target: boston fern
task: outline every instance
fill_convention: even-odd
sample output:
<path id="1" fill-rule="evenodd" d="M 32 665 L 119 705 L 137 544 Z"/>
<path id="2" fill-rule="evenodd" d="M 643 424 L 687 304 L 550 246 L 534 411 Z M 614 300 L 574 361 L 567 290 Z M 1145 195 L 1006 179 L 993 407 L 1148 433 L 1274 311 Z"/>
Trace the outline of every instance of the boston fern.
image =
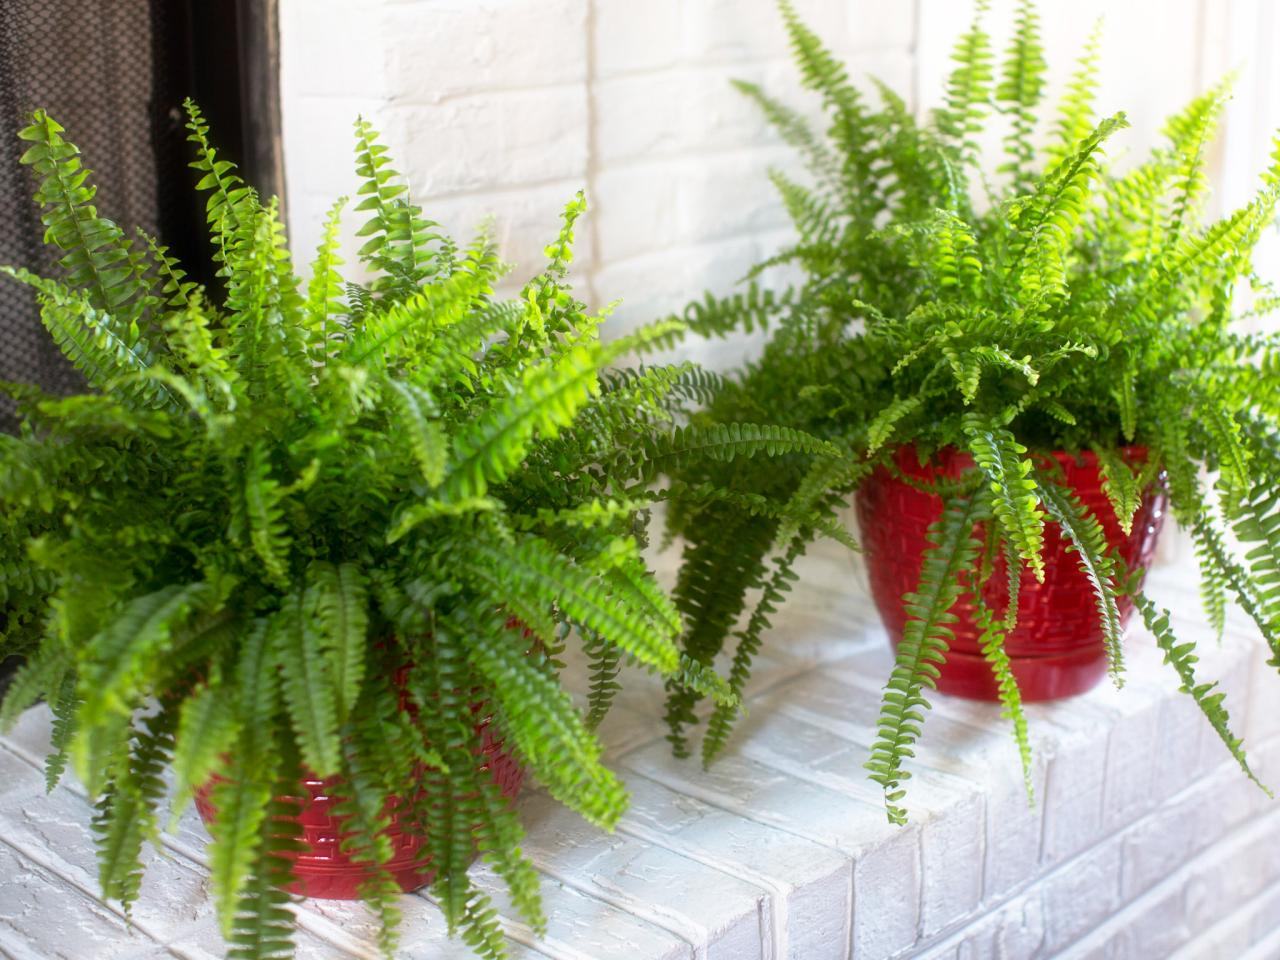
<path id="1" fill-rule="evenodd" d="M 1040 122 L 1045 70 L 1034 4 L 1020 3 L 1011 42 L 998 65 L 979 15 L 957 44 L 944 104 L 921 123 L 896 93 L 880 83 L 877 104 L 855 89 L 844 68 L 783 0 L 782 13 L 805 86 L 820 97 L 830 124 L 823 137 L 797 112 L 750 83 L 737 84 L 808 162 L 808 181 L 771 173 L 797 229 L 796 242 L 751 272 L 745 291 L 692 304 L 684 316 L 691 328 L 711 337 L 770 326 L 774 332 L 762 355 L 724 383 L 698 422 L 762 421 L 790 427 L 840 447 L 841 456 L 790 454 L 785 460 L 732 466 L 697 460 L 675 475 L 673 489 L 686 491 L 670 514 L 671 529 L 687 542 L 676 598 L 689 624 L 684 640 L 689 656 L 707 665 L 733 636 L 732 686 L 739 693 L 768 621 L 794 579 L 793 563 L 816 534 L 835 534 L 835 511 L 879 465 L 894 471 L 894 452 L 911 447 L 923 458 L 950 447 L 971 454 L 975 469 L 938 487 L 945 509 L 931 530 L 919 587 L 904 600 L 909 618 L 883 705 L 868 770 L 884 790 L 892 820 L 901 821 L 904 772 L 947 651 L 952 606 L 967 592 L 985 636 L 982 644 L 1026 759 L 1025 721 L 1002 641 L 1016 623 L 1020 570 L 1042 577 L 1045 524 L 1057 524 L 1091 582 L 1115 681 L 1122 682 L 1122 638 L 1116 599 L 1137 593 L 1136 578 L 1108 548 L 1101 526 L 1038 454 L 1093 451 L 1100 461 L 1106 494 L 1126 534 L 1145 490 L 1165 482 L 1174 515 L 1195 541 L 1210 619 L 1221 630 L 1228 595 L 1254 618 L 1280 666 L 1280 340 L 1240 325 L 1276 306 L 1275 293 L 1251 270 L 1250 251 L 1273 221 L 1280 192 L 1280 148 L 1253 201 L 1215 222 L 1205 219 L 1205 157 L 1226 97 L 1225 85 L 1200 96 L 1167 122 L 1164 144 L 1124 173 L 1110 167 L 1104 151 L 1126 126 L 1125 116 L 1094 117 L 1096 38 L 1088 45 L 1050 124 Z M 1139 595 L 1135 603 L 1188 690 L 1242 765 L 1246 763 L 1218 694 L 1194 678 L 1192 647 L 1173 638 L 1167 617 Z M 671 681 L 667 715 L 676 749 L 684 753 L 700 692 Z M 1005 553 L 1011 575 L 1008 611 L 997 617 L 973 586 L 989 575 L 993 550 Z M 708 762 L 723 748 L 736 710 L 724 703 L 714 710 L 701 751 Z M 761 288 L 759 273 L 779 263 L 798 270 L 803 279 L 782 293 Z M 1002 158 L 987 165 L 979 145 L 992 117 L 1004 128 Z M 1145 445 L 1146 463 L 1125 458 L 1123 447 Z M 1226 545 L 1229 532 L 1245 545 L 1239 558 Z"/>
<path id="2" fill-rule="evenodd" d="M 589 314 L 565 283 L 581 196 L 569 203 L 546 268 L 509 301 L 493 294 L 503 270 L 487 238 L 459 248 L 411 203 L 368 123 L 356 126 L 365 283 L 343 283 L 338 252 L 339 201 L 306 281 L 295 277 L 275 202 L 263 202 L 211 148 L 200 112 L 188 108 L 222 297 L 195 285 L 154 239 L 129 235 L 97 213 L 88 171 L 54 119 L 38 111 L 22 133 L 48 238 L 61 249 L 62 280 L 6 270 L 38 292 L 44 324 L 93 391 L 63 398 L 8 383 L 24 417 L 20 436 L 0 436 L 0 652 L 28 656 L 0 709 L 1 727 L 42 696 L 55 716 L 50 786 L 69 763 L 96 799 L 101 890 L 128 905 L 139 893 L 141 844 L 156 837 L 171 769 L 175 818 L 194 793 L 212 784 L 212 892 L 234 956 L 289 955 L 288 854 L 299 846 L 283 816 L 296 813 L 302 773 L 333 780 L 347 834 L 343 849 L 368 866 L 362 893 L 381 916 L 385 949 L 392 950 L 398 889 L 385 870 L 392 797 L 401 822 L 421 831 L 435 877 L 431 888 L 449 923 L 484 957 L 504 955 L 495 911 L 466 874 L 474 849 L 507 882 L 514 904 L 536 931 L 544 927 L 536 874 L 521 850 L 521 824 L 479 762 L 486 735 L 498 737 L 552 795 L 598 825 L 612 827 L 626 802 L 589 723 L 557 681 L 557 655 L 569 635 L 580 637 L 596 668 L 589 718 L 607 709 L 620 663 L 634 663 L 729 703 L 728 687 L 678 650 L 681 616 L 641 560 L 650 481 L 659 469 L 710 448 L 725 456 L 816 444 L 782 430 L 672 430 L 672 409 L 707 393 L 709 380 L 689 364 L 604 370 L 624 354 L 669 344 L 680 324 L 658 323 L 604 346 L 596 336 L 603 315 Z"/>

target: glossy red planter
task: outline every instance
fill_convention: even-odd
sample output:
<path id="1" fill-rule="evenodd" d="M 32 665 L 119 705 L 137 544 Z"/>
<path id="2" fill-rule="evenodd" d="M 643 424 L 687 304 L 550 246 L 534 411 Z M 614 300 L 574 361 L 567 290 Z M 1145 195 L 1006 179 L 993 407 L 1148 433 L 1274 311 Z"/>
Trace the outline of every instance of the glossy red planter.
<path id="1" fill-rule="evenodd" d="M 1106 674 L 1107 660 L 1092 588 L 1053 522 L 1046 524 L 1044 545 L 1045 579 L 1040 584 L 1025 567 L 1021 575 L 1018 626 L 1006 639 L 1006 649 L 1024 701 L 1043 701 L 1074 695 L 1090 689 Z M 901 639 L 906 617 L 901 597 L 917 589 L 928 527 L 941 516 L 942 499 L 910 485 L 882 466 L 862 484 L 855 502 L 873 598 L 895 646 Z M 1144 494 L 1129 536 L 1125 536 L 1103 491 L 1095 456 L 1087 451 L 1078 456 L 1062 453 L 1051 454 L 1063 469 L 1063 480 L 1099 520 L 1110 543 L 1130 567 L 1146 567 L 1153 553 L 1167 504 L 1159 484 Z M 950 627 L 955 634 L 937 685 L 943 692 L 972 699 L 995 700 L 999 695 L 990 667 L 983 658 L 970 604 L 962 597 L 952 611 L 960 619 Z M 957 450 L 939 451 L 930 463 L 922 467 L 913 448 L 902 448 L 894 456 L 901 474 L 928 484 L 938 477 L 955 478 L 974 466 L 971 457 Z M 1007 602 L 1005 565 L 1002 556 L 983 592 L 983 600 L 1000 616 Z M 1123 453 L 1134 464 L 1145 460 L 1146 448 L 1130 446 Z M 1120 601 L 1122 623 L 1128 620 L 1133 605 Z"/>
<path id="2" fill-rule="evenodd" d="M 340 797 L 341 777 L 321 779 L 308 775 L 302 784 L 308 795 L 291 799 L 301 805 L 300 816 L 288 818 L 300 824 L 305 850 L 287 855 L 293 860 L 293 881 L 284 889 L 309 898 L 351 900 L 360 898 L 359 889 L 366 868 L 341 851 L 340 844 L 345 835 L 342 817 L 335 816 L 332 811 Z M 390 825 L 385 834 L 391 842 L 393 856 L 387 867 L 402 891 L 411 892 L 429 884 L 435 876 L 428 859 L 421 855 L 425 841 L 422 831 L 401 819 L 396 811 L 401 802 L 394 798 L 389 801 Z M 504 747 L 502 741 L 495 736 L 481 703 L 472 707 L 478 718 L 475 728 L 483 740 L 477 761 L 481 770 L 488 772 L 508 801 L 514 803 L 523 784 L 524 769 Z M 196 792 L 195 803 L 204 822 L 211 825 L 217 814 L 210 798 L 216 778 Z M 396 684 L 403 685 L 407 668 L 401 668 L 396 674 Z M 402 709 L 411 709 L 402 694 Z"/>

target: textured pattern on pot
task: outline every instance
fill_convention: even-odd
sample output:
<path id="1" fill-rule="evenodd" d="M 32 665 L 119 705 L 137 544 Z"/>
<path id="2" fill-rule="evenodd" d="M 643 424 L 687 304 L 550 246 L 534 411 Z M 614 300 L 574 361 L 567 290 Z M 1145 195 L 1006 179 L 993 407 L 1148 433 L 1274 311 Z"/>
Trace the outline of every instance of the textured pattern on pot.
<path id="1" fill-rule="evenodd" d="M 302 807 L 299 816 L 286 818 L 300 824 L 304 851 L 282 854 L 293 860 L 294 881 L 285 888 L 290 892 L 317 899 L 359 899 L 359 885 L 367 877 L 367 868 L 339 849 L 344 836 L 343 819 L 332 812 L 341 797 L 342 777 L 319 779 L 304 772 L 305 797 L 290 798 L 293 805 Z M 394 853 L 386 868 L 403 891 L 410 892 L 429 884 L 435 876 L 428 859 L 424 858 L 425 839 L 420 829 L 402 819 L 395 803 L 389 805 L 390 826 L 385 833 Z M 507 801 L 514 803 L 523 784 L 524 770 L 493 733 L 488 716 L 478 719 L 476 728 L 484 738 L 478 761 L 482 770 L 487 770 Z M 205 824 L 211 824 L 217 815 L 211 797 L 215 779 L 196 792 L 195 803 Z"/>
<path id="2" fill-rule="evenodd" d="M 1024 701 L 1047 700 L 1081 693 L 1095 685 L 1106 674 L 1107 660 L 1094 594 L 1074 552 L 1051 519 L 1045 525 L 1044 549 L 1045 579 L 1041 584 L 1025 566 L 1021 576 L 1017 627 L 1006 638 L 1006 649 Z M 855 502 L 872 594 L 895 647 L 900 642 L 906 618 L 902 597 L 917 589 L 929 525 L 941 517 L 942 498 L 918 488 L 881 466 L 861 485 Z M 1051 455 L 1062 468 L 1061 482 L 1072 490 L 1100 522 L 1110 544 L 1129 567 L 1145 567 L 1152 558 L 1167 501 L 1160 482 L 1145 491 L 1128 536 L 1124 535 L 1102 486 L 1096 457 L 1090 451 L 1075 455 L 1058 452 Z M 949 627 L 955 634 L 938 682 L 940 691 L 974 699 L 997 700 L 997 687 L 990 667 L 983 657 L 971 606 L 963 595 L 951 610 L 959 619 Z M 929 486 L 936 478 L 956 478 L 975 466 L 970 455 L 950 448 L 939 452 L 923 467 L 913 447 L 896 451 L 895 464 L 905 477 Z M 1007 603 L 1007 575 L 1003 556 L 997 556 L 993 573 L 983 590 L 983 600 L 1002 617 Z M 1122 451 L 1131 464 L 1145 461 L 1146 448 L 1134 446 Z M 1121 597 L 1119 608 L 1123 624 L 1131 612 L 1132 604 Z"/>
<path id="3" fill-rule="evenodd" d="M 342 777 L 319 778 L 304 768 L 302 783 L 306 796 L 286 798 L 292 807 L 300 808 L 299 816 L 279 818 L 299 823 L 303 850 L 281 854 L 292 860 L 294 881 L 284 889 L 314 899 L 360 900 L 359 886 L 368 875 L 368 868 L 340 849 L 346 834 L 342 818 L 332 811 L 342 801 Z M 401 799 L 388 803 L 390 825 L 384 834 L 390 842 L 393 855 L 385 867 L 404 892 L 411 892 L 430 884 L 435 876 L 424 848 L 426 840 L 421 828 L 400 814 Z M 523 784 L 525 770 L 495 733 L 484 702 L 472 703 L 476 731 L 483 739 L 477 758 L 478 770 L 487 771 L 507 801 L 514 805 Z M 211 793 L 219 778 L 215 777 L 196 792 L 195 803 L 203 821 L 211 825 L 217 816 Z M 399 690 L 400 709 L 416 717 L 417 709 L 405 690 L 411 666 L 403 665 L 395 670 L 391 681 Z M 522 629 L 525 640 L 533 639 L 532 633 L 513 618 L 507 625 L 510 629 Z M 429 799 L 425 791 L 416 792 L 418 800 Z M 406 792 L 412 789 L 413 784 L 406 784 Z"/>

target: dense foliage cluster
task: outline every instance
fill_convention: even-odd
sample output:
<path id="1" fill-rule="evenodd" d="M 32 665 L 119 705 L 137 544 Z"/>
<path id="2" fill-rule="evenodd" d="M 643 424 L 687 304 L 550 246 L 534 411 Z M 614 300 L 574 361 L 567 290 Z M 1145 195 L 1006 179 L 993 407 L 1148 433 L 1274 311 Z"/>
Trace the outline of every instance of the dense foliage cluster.
<path id="1" fill-rule="evenodd" d="M 54 119 L 39 111 L 22 133 L 49 239 L 62 250 L 63 280 L 6 270 L 37 290 L 45 325 L 93 391 L 61 398 L 9 383 L 24 416 L 21 436 L 0 436 L 0 652 L 28 656 L 0 708 L 0 728 L 42 696 L 56 716 L 51 786 L 69 761 L 96 799 L 102 892 L 128 904 L 139 892 L 141 844 L 159 829 L 166 766 L 174 772 L 174 815 L 214 776 L 211 863 L 214 898 L 236 957 L 289 955 L 288 854 L 298 843 L 278 816 L 295 811 L 302 773 L 335 778 L 350 853 L 368 866 L 363 894 L 380 913 L 388 951 L 394 936 L 397 888 L 387 872 L 389 799 L 399 797 L 401 821 L 421 830 L 435 875 L 432 890 L 448 920 L 483 957 L 505 953 L 494 910 L 466 875 L 474 850 L 507 882 L 513 902 L 535 930 L 544 926 L 535 871 L 521 852 L 520 822 L 480 763 L 479 716 L 552 795 L 600 826 L 613 826 L 627 799 L 592 730 L 614 694 L 619 667 L 629 661 L 730 703 L 726 685 L 678 651 L 681 617 L 641 560 L 653 476 L 697 450 L 725 456 L 821 445 L 777 429 L 673 430 L 673 410 L 708 394 L 709 380 L 690 364 L 612 369 L 621 356 L 670 343 L 681 325 L 664 321 L 604 345 L 597 336 L 604 315 L 590 314 L 565 283 L 581 196 L 569 204 L 546 266 L 511 300 L 493 293 L 503 269 L 485 236 L 460 249 L 411 203 L 368 124 L 356 124 L 364 284 L 342 281 L 336 204 L 308 279 L 296 278 L 274 202 L 262 202 L 210 145 L 199 111 L 188 109 L 223 298 L 193 284 L 160 245 L 98 216 L 88 171 Z M 558 683 L 556 655 L 571 635 L 589 650 L 595 681 L 585 717 Z"/>
<path id="2" fill-rule="evenodd" d="M 1123 671 L 1117 597 L 1134 589 L 1134 579 L 1109 552 L 1101 526 L 1035 453 L 1093 450 L 1101 460 L 1105 490 L 1126 533 L 1144 490 L 1164 473 L 1175 518 L 1195 537 L 1209 616 L 1220 630 L 1228 595 L 1251 614 L 1280 662 L 1280 340 L 1240 325 L 1277 304 L 1273 290 L 1256 278 L 1249 258 L 1280 197 L 1280 148 L 1253 201 L 1216 221 L 1205 220 L 1205 156 L 1226 98 L 1225 85 L 1200 96 L 1166 123 L 1164 144 L 1126 172 L 1113 171 L 1103 151 L 1126 126 L 1125 116 L 1094 117 L 1096 36 L 1084 53 L 1051 124 L 1039 129 L 1045 69 L 1034 4 L 1021 2 L 1008 51 L 998 65 L 979 15 L 957 44 L 944 105 L 919 124 L 900 96 L 880 84 L 878 105 L 856 90 L 844 68 L 783 0 L 782 11 L 805 86 L 819 95 L 830 125 L 822 136 L 799 113 L 751 84 L 739 84 L 808 163 L 809 183 L 772 173 L 796 228 L 796 242 L 752 272 L 747 290 L 727 297 L 708 296 L 685 312 L 690 327 L 709 336 L 773 327 L 764 355 L 727 380 L 698 422 L 730 425 L 739 420 L 778 423 L 837 445 L 840 457 L 793 455 L 776 464 L 691 463 L 674 481 L 691 492 L 671 513 L 671 529 L 688 540 L 676 598 L 687 619 L 686 650 L 708 664 L 733 636 L 732 684 L 740 691 L 768 620 L 793 579 L 792 564 L 816 534 L 833 531 L 834 511 L 878 463 L 892 469 L 892 451 L 911 444 L 923 458 L 944 446 L 966 450 L 977 464 L 966 480 L 937 489 L 945 501 L 917 590 L 905 598 L 911 617 L 883 702 L 878 737 L 867 768 L 884 789 L 892 820 L 901 820 L 904 770 L 947 648 L 949 609 L 962 593 L 956 573 L 966 570 L 982 617 L 980 590 L 992 549 L 1005 552 L 1012 575 L 1007 613 L 986 616 L 983 642 L 1024 748 L 1025 728 L 1002 640 L 1016 624 L 1018 576 L 1024 566 L 1041 578 L 1044 524 L 1058 524 L 1092 583 L 1116 682 Z M 1192 680 L 1189 649 L 1169 636 L 1167 620 L 1142 597 L 1137 605 L 1203 709 L 1243 765 L 1239 744 L 1228 732 L 1220 696 Z M 673 743 L 683 752 L 699 693 L 673 681 L 667 709 Z M 724 745 L 735 711 L 723 705 L 714 711 L 702 753 L 710 761 Z M 760 288 L 758 274 L 776 263 L 798 268 L 803 280 L 781 293 Z M 979 148 L 992 117 L 1003 119 L 1003 156 L 994 177 Z M 1228 530 L 1246 545 L 1243 558 L 1228 551 Z M 1130 444 L 1148 448 L 1146 460 L 1125 453 Z"/>

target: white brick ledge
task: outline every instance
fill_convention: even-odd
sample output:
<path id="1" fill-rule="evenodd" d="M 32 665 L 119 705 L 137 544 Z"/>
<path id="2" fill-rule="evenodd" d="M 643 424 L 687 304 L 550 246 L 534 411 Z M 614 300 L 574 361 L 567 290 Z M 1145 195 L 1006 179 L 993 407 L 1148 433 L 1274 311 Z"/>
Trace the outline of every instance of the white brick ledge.
<path id="1" fill-rule="evenodd" d="M 479 881 L 500 904 L 513 957 L 561 960 L 771 960 L 1037 958 L 1270 958 L 1280 955 L 1280 808 L 1245 781 L 1140 631 L 1131 633 L 1128 682 L 1123 692 L 1105 686 L 1069 703 L 1030 706 L 1037 804 L 1028 808 L 1012 742 L 994 706 L 938 697 L 910 780 L 911 825 L 892 828 L 862 770 L 889 656 L 883 634 L 851 563 L 834 549 L 819 549 L 804 563 L 801 585 L 770 637 L 749 692 L 750 713 L 723 759 L 709 771 L 672 758 L 662 736 L 659 687 L 633 676 L 603 731 L 613 763 L 627 779 L 633 806 L 614 836 L 597 833 L 536 790 L 522 798 L 530 854 L 542 876 L 550 929 L 542 940 L 513 917 L 496 877 L 479 869 Z M 191 812 L 148 858 L 142 895 L 130 917 L 97 897 L 88 800 L 74 781 L 45 796 L 39 767 L 48 737 L 48 711 L 37 707 L 0 744 L 0 956 L 21 960 L 53 958 L 215 958 L 222 949 L 208 897 L 204 829 Z M 1201 638 L 1204 676 L 1222 678 L 1235 722 L 1263 779 L 1280 785 L 1280 682 L 1261 663 L 1259 642 L 1247 625 L 1233 620 L 1220 647 L 1200 621 L 1190 571 L 1166 567 L 1152 579 L 1155 596 L 1178 612 L 1180 633 Z M 300 958 L 376 958 L 372 921 L 359 904 L 307 902 L 298 905 Z M 445 938 L 440 913 L 425 896 L 405 897 L 403 957 L 462 960 L 470 953 Z M 566 679 L 583 690 L 585 671 L 575 662 Z"/>

